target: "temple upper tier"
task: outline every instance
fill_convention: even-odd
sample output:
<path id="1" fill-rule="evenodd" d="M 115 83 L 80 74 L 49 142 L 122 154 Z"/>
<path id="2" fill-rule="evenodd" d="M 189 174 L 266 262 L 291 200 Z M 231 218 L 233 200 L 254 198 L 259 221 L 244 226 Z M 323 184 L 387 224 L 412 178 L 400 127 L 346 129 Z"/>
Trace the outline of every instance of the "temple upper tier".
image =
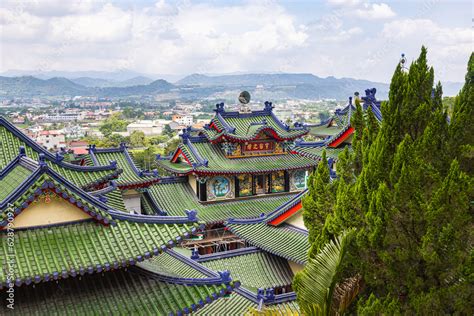
<path id="1" fill-rule="evenodd" d="M 215 110 L 216 114 L 209 124 L 202 129 L 185 129 L 181 135 L 182 141 L 172 156 L 160 159 L 159 163 L 162 168 L 176 175 L 189 175 L 189 181 L 200 201 L 208 201 L 238 198 L 267 194 L 298 191 L 305 188 L 306 178 L 311 170 L 318 164 L 317 160 L 301 155 L 293 150 L 294 140 L 307 134 L 310 130 L 302 124 L 296 123 L 292 127 L 280 121 L 274 113 L 271 102 L 266 102 L 263 110 L 247 112 L 225 111 L 223 103 L 217 104 Z"/>

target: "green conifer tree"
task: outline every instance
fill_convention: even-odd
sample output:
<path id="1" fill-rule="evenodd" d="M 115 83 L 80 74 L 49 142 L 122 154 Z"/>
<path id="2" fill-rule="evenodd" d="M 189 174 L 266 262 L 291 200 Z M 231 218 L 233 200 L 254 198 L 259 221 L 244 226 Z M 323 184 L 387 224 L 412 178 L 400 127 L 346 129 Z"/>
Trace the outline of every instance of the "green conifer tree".
<path id="1" fill-rule="evenodd" d="M 465 83 L 461 91 L 455 100 L 451 121 L 449 126 L 450 142 L 449 150 L 451 155 L 459 161 L 461 169 L 471 174 L 474 172 L 474 126 L 473 122 L 474 114 L 474 53 L 472 53 L 468 65 L 468 70 L 465 79 Z"/>
<path id="2" fill-rule="evenodd" d="M 330 178 L 321 171 L 313 175 L 314 186 L 310 188 L 309 197 L 315 188 L 333 198 L 332 202 L 319 196 L 312 196 L 320 216 L 326 209 L 326 220 L 310 228 L 313 258 L 321 245 L 347 229 L 356 228 L 356 238 L 350 245 L 342 276 L 349 277 L 361 272 L 365 283 L 365 290 L 354 310 L 362 314 L 469 314 L 474 308 L 472 301 L 473 263 L 473 180 L 472 173 L 473 131 L 472 112 L 474 107 L 473 90 L 474 56 L 470 58 L 465 85 L 456 99 L 450 124 L 442 102 L 442 89 L 439 83 L 433 88 L 434 72 L 427 62 L 427 50 L 423 47 L 418 59 L 413 62 L 407 74 L 397 65 L 390 87 L 389 100 L 382 104 L 383 122 L 379 125 L 368 111 L 365 123 L 357 122 L 357 104 L 352 124 L 364 125 L 363 131 L 354 138 L 354 154 L 347 159 L 345 151 L 340 157 L 340 178 L 331 184 L 322 180 Z"/>

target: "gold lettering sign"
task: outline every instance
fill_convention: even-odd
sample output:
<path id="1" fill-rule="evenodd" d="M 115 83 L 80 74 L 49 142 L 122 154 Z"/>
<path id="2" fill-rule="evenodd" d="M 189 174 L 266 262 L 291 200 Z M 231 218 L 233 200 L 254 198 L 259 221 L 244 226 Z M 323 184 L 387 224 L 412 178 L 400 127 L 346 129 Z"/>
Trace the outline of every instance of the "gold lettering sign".
<path id="1" fill-rule="evenodd" d="M 273 141 L 253 141 L 255 142 L 248 143 L 244 148 L 244 154 L 245 152 L 250 153 L 248 152 L 255 153 L 264 152 L 266 153 L 271 152 L 274 150 L 275 144 Z"/>

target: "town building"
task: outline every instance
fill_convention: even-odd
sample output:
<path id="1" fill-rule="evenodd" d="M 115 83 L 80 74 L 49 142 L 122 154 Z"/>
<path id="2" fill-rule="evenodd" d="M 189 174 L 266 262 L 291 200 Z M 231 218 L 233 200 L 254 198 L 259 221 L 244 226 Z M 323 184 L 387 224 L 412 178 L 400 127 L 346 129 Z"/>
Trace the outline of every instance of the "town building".
<path id="1" fill-rule="evenodd" d="M 173 114 L 172 117 L 172 121 L 184 126 L 191 126 L 193 123 L 193 116 L 191 115 Z"/>
<path id="2" fill-rule="evenodd" d="M 52 150 L 58 150 L 61 148 L 65 147 L 66 143 L 65 140 L 65 136 L 61 131 L 57 130 L 44 130 L 39 132 L 35 135 L 35 139 L 38 144 L 42 146 L 46 149 L 51 151 Z"/>

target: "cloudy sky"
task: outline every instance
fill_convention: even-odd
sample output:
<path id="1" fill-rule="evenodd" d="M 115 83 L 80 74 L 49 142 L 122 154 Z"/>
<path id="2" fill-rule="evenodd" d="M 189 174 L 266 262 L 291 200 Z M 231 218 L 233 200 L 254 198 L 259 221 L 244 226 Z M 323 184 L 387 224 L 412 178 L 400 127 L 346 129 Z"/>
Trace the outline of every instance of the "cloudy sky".
<path id="1" fill-rule="evenodd" d="M 147 74 L 167 74 L 186 75 L 192 73 L 277 72 L 298 72 L 311 73 L 321 76 L 349 77 L 388 82 L 401 53 L 405 53 L 410 61 L 417 57 L 422 44 L 428 46 L 430 62 L 434 65 L 437 78 L 443 81 L 463 81 L 468 58 L 473 48 L 472 25 L 473 7 L 470 1 L 447 0 L 397 1 L 334 0 L 320 1 L 198 1 L 68 0 L 2 0 L 0 4 L 0 72 L 11 70 L 28 70 L 34 72 L 57 70 L 68 71 L 93 70 L 104 71 L 131 70 Z"/>

